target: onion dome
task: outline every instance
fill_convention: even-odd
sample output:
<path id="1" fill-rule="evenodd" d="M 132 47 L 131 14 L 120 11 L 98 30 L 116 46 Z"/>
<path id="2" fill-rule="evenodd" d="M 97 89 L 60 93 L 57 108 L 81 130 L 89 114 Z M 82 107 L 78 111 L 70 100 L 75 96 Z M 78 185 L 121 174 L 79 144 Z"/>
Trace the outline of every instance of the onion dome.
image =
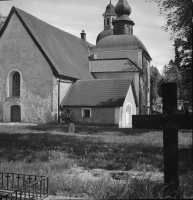
<path id="1" fill-rule="evenodd" d="M 128 0 L 119 0 L 119 1 L 115 8 L 115 12 L 118 16 L 123 15 L 130 15 L 132 10 L 130 6 L 127 1 Z"/>
<path id="2" fill-rule="evenodd" d="M 115 8 L 115 11 L 117 15 L 116 19 L 112 22 L 112 23 L 114 27 L 114 35 L 129 34 L 133 35 L 133 27 L 135 24 L 129 17 L 129 16 L 131 13 L 131 8 L 127 1 L 128 0 L 119 0 Z"/>
<path id="3" fill-rule="evenodd" d="M 96 43 L 97 43 L 102 39 L 111 35 L 113 35 L 113 30 L 111 29 L 107 30 L 105 30 L 100 33 L 97 38 Z"/>

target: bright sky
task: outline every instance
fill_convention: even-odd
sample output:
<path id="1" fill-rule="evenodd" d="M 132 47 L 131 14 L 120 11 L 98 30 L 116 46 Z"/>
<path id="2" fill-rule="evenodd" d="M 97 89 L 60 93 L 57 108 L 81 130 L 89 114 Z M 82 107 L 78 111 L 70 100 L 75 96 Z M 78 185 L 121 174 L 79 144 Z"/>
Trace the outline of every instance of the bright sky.
<path id="1" fill-rule="evenodd" d="M 6 16 L 8 15 L 13 5 L 14 6 L 23 10 L 48 23 L 74 35 L 80 37 L 80 31 L 85 30 L 87 34 L 87 41 L 95 45 L 97 36 L 103 29 L 103 19 L 102 15 L 105 11 L 107 5 L 109 4 L 110 0 L 22 0 L 2 1 L 0 0 L 0 13 Z M 165 32 L 161 27 L 166 23 L 165 17 L 159 16 L 159 10 L 156 3 L 144 2 L 147 0 L 128 0 L 128 2 L 132 8 L 132 12 L 130 17 L 135 23 L 134 29 L 134 33 L 142 42 L 148 50 L 153 60 L 151 64 L 158 67 L 159 71 L 161 72 L 164 65 L 169 63 L 170 60 L 174 58 L 172 42 L 170 39 L 169 33 Z M 112 0 L 112 4 L 115 6 L 118 2 L 118 0 Z"/>

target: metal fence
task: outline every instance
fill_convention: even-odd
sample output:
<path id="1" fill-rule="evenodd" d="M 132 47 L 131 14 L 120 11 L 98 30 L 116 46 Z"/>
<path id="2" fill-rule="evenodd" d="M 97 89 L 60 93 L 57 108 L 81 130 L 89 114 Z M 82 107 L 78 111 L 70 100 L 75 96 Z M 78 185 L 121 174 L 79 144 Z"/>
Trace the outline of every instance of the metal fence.
<path id="1" fill-rule="evenodd" d="M 49 178 L 45 176 L 26 175 L 24 174 L 6 173 L 0 172 L 0 199 L 4 199 L 21 200 L 40 200 L 45 198 L 48 197 L 49 187 Z"/>

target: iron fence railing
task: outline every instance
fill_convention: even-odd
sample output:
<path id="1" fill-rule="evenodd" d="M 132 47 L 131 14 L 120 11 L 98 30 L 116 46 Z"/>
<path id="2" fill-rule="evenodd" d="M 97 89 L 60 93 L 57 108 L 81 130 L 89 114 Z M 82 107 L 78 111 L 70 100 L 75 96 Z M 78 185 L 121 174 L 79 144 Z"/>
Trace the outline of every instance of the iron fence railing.
<path id="1" fill-rule="evenodd" d="M 24 174 L 6 173 L 0 172 L 0 193 L 0 200 L 3 199 L 22 200 L 40 200 L 45 198 L 48 197 L 49 187 L 49 178 L 45 176 L 26 175 Z M 3 195 L 1 195 L 1 194 L 5 194 Z"/>

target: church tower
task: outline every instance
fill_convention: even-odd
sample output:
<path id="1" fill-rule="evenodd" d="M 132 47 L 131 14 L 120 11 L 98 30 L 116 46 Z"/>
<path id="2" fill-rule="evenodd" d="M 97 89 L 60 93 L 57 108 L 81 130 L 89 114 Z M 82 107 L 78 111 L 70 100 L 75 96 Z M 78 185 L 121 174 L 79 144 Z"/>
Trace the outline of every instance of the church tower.
<path id="1" fill-rule="evenodd" d="M 113 27 L 112 23 L 115 19 L 117 15 L 116 15 L 115 11 L 115 7 L 114 6 L 111 2 L 110 0 L 110 4 L 107 5 L 105 13 L 103 14 L 104 20 L 104 30 L 98 35 L 96 43 L 105 37 L 112 35 L 113 35 Z"/>
<path id="2" fill-rule="evenodd" d="M 103 14 L 104 20 L 104 30 L 108 30 L 113 29 L 113 27 L 112 23 L 114 20 L 116 16 L 115 11 L 115 9 L 112 3 L 111 4 L 111 0 L 109 5 L 107 5 L 105 13 Z"/>
<path id="3" fill-rule="evenodd" d="M 138 37 L 134 35 L 133 26 L 134 28 L 135 23 L 130 17 L 131 12 L 132 10 L 127 0 L 118 0 L 118 4 L 114 7 L 111 3 L 107 6 L 106 11 L 103 15 L 104 17 L 104 30 L 98 35 L 96 46 L 91 49 L 90 64 L 90 71 L 96 79 L 128 79 L 133 80 L 136 95 L 139 105 L 137 108 L 136 113 L 145 115 L 149 113 L 150 101 L 150 63 L 152 59 L 147 49 Z M 110 22 L 112 22 L 112 27 Z"/>
<path id="4" fill-rule="evenodd" d="M 130 16 L 132 10 L 130 6 L 127 1 L 128 0 L 119 0 L 119 1 L 115 8 L 115 12 L 117 15 L 117 17 L 112 23 L 114 27 L 114 35 L 119 35 L 126 34 L 133 35 L 133 26 L 136 24 L 129 18 L 129 14 Z"/>

